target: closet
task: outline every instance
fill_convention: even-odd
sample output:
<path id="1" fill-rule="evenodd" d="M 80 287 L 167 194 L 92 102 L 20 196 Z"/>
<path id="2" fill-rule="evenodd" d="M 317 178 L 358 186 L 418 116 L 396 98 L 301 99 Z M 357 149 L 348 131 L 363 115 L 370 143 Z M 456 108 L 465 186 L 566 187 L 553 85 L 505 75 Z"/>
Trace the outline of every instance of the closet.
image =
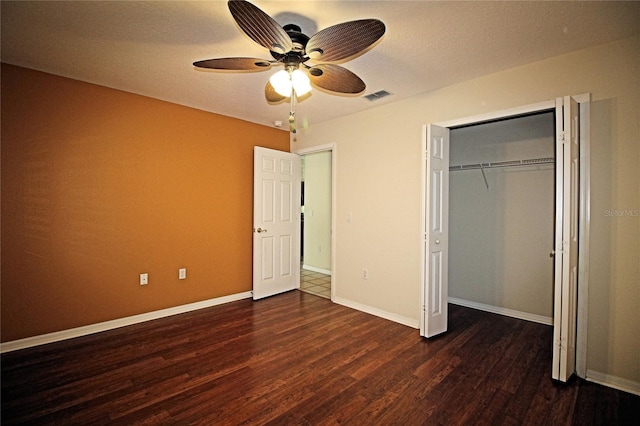
<path id="1" fill-rule="evenodd" d="M 421 304 L 420 335 L 429 338 L 445 332 L 448 327 L 448 302 L 554 325 L 552 378 L 565 383 L 574 372 L 585 375 L 589 243 L 589 133 L 590 94 L 575 96 L 566 96 L 535 104 L 445 122 L 424 124 L 422 220 Z"/>
<path id="2" fill-rule="evenodd" d="M 555 139 L 556 135 L 555 110 L 550 110 L 505 119 L 458 127 L 450 128 L 449 163 L 449 217 L 448 296 L 453 303 L 548 324 L 553 323 L 554 271 L 554 259 L 550 255 L 554 246 L 555 190 Z"/>

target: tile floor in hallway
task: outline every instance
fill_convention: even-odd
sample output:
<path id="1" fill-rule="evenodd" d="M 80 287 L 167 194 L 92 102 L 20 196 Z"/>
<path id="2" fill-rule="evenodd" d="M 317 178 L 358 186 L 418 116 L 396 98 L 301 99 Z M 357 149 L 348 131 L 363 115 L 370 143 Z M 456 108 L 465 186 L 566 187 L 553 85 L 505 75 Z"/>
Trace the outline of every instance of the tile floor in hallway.
<path id="1" fill-rule="evenodd" d="M 307 270 L 301 268 L 300 283 L 300 290 L 312 294 L 329 299 L 331 298 L 331 276 L 324 274 Z"/>

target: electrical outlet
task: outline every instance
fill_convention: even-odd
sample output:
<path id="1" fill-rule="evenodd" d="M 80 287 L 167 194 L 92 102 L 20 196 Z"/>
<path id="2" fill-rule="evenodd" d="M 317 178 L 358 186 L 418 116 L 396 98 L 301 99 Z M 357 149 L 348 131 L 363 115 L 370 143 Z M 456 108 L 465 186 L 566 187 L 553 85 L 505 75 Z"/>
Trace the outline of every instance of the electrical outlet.
<path id="1" fill-rule="evenodd" d="M 368 280 L 368 271 L 367 269 L 363 269 L 362 272 L 362 276 L 360 277 L 364 280 Z"/>
<path id="2" fill-rule="evenodd" d="M 182 280 L 186 279 L 186 268 L 183 268 L 179 269 L 179 279 Z"/>
<path id="3" fill-rule="evenodd" d="M 140 276 L 139 281 L 140 285 L 147 285 L 148 283 L 148 273 L 142 273 L 144 274 L 140 274 Z"/>

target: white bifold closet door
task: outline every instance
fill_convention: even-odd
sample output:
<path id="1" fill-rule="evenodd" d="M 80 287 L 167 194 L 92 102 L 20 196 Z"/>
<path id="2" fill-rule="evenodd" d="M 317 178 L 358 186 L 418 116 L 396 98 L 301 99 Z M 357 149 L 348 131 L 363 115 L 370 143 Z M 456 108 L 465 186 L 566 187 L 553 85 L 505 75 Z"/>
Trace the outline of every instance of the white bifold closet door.
<path id="1" fill-rule="evenodd" d="M 571 96 L 556 99 L 556 207 L 554 301 L 553 323 L 554 327 L 552 378 L 564 382 L 575 372 L 578 253 L 579 161 L 579 106 Z M 424 255 L 422 276 L 420 330 L 422 336 L 431 337 L 446 331 L 448 324 L 447 310 L 448 294 L 448 236 L 449 194 L 448 178 L 449 168 L 449 129 L 430 124 L 426 126 L 425 149 L 425 180 L 423 206 L 423 247 Z"/>
<path id="2" fill-rule="evenodd" d="M 421 336 L 431 337 L 446 331 L 448 324 L 448 253 L 449 189 L 449 129 L 433 125 L 428 125 L 425 144 L 426 152 L 426 179 L 424 199 L 424 233 L 423 240 L 425 257 L 424 261 L 423 280 L 427 285 L 422 290 Z"/>
<path id="3" fill-rule="evenodd" d="M 575 371 L 576 345 L 577 291 L 578 257 L 579 161 L 579 108 L 577 102 L 570 96 L 556 99 L 556 210 L 554 298 L 554 330 L 552 378 L 565 383 Z"/>

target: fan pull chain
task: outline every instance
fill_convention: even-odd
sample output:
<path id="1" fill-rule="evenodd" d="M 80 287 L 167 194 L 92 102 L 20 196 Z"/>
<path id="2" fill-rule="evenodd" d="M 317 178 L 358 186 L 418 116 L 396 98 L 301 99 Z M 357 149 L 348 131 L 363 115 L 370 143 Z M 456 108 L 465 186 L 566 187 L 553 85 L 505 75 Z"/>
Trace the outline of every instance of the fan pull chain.
<path id="1" fill-rule="evenodd" d="M 297 133 L 297 131 L 295 127 L 295 121 L 294 112 L 291 112 L 289 118 L 290 129 L 291 133 Z"/>
<path id="2" fill-rule="evenodd" d="M 294 134 L 298 133 L 297 132 L 295 125 L 295 115 L 296 95 L 295 90 L 292 89 L 291 98 L 290 96 L 291 101 L 291 105 L 289 119 L 290 132 Z"/>

